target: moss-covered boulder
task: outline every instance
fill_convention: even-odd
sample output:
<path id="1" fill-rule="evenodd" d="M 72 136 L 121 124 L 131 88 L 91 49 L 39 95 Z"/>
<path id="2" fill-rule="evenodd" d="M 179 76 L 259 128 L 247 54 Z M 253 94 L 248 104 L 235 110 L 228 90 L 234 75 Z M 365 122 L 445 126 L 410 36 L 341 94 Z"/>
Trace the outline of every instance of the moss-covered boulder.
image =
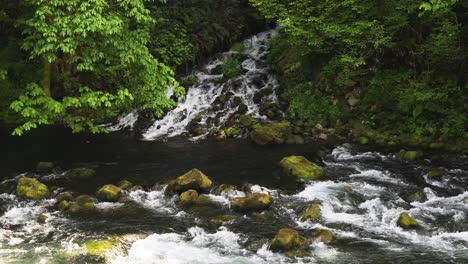
<path id="1" fill-rule="evenodd" d="M 405 229 L 408 229 L 417 228 L 418 226 L 417 220 L 413 218 L 406 213 L 401 213 L 397 221 L 397 224 L 401 227 Z"/>
<path id="2" fill-rule="evenodd" d="M 72 193 L 70 192 L 63 192 L 56 196 L 57 203 L 59 203 L 63 201 L 73 201 L 74 197 Z"/>
<path id="3" fill-rule="evenodd" d="M 330 243 L 334 238 L 332 231 L 325 229 L 321 229 L 314 231 L 313 236 L 321 240 L 321 241 L 326 243 Z"/>
<path id="4" fill-rule="evenodd" d="M 130 181 L 126 180 L 122 180 L 117 183 L 117 187 L 118 187 L 123 190 L 129 190 L 133 185 Z"/>
<path id="5" fill-rule="evenodd" d="M 288 138 L 291 134 L 291 126 L 289 122 L 281 122 L 265 125 L 258 125 L 254 126 L 254 130 L 250 134 L 251 140 L 260 145 L 277 144 L 283 144 Z"/>
<path id="6" fill-rule="evenodd" d="M 38 219 L 36 219 L 38 223 L 45 223 L 48 217 L 44 214 L 40 214 L 37 218 Z"/>
<path id="7" fill-rule="evenodd" d="M 308 220 L 308 219 L 312 220 L 316 220 L 320 219 L 321 215 L 320 203 L 312 203 L 307 209 L 303 215 L 302 218 L 304 220 Z"/>
<path id="8" fill-rule="evenodd" d="M 70 208 L 70 201 L 64 200 L 60 201 L 57 205 L 57 208 L 61 211 L 65 211 Z"/>
<path id="9" fill-rule="evenodd" d="M 96 209 L 95 204 L 92 198 L 88 195 L 79 195 L 75 200 L 75 202 L 70 203 L 70 205 L 67 211 L 69 213 L 73 215 L 85 214 L 89 214 L 94 213 Z"/>
<path id="10" fill-rule="evenodd" d="M 296 230 L 288 228 L 284 228 L 279 230 L 279 231 L 276 235 L 271 242 L 269 247 L 271 251 L 278 252 L 287 252 L 293 250 L 299 250 L 308 248 L 308 244 L 307 240 L 296 231 Z"/>
<path id="11" fill-rule="evenodd" d="M 19 179 L 16 190 L 17 196 L 28 199 L 33 200 L 38 200 L 43 199 L 49 197 L 49 191 L 47 186 L 36 179 L 34 178 L 28 178 L 24 177 Z"/>
<path id="12" fill-rule="evenodd" d="M 96 196 L 99 200 L 103 201 L 112 202 L 116 202 L 119 200 L 121 193 L 122 189 L 116 186 L 111 184 L 107 184 L 102 187 L 97 191 Z"/>
<path id="13" fill-rule="evenodd" d="M 212 202 L 207 196 L 203 195 L 199 195 L 197 191 L 195 190 L 189 190 L 180 194 L 179 198 L 182 205 L 187 206 L 191 205 L 196 206 L 208 206 L 213 204 Z"/>
<path id="14" fill-rule="evenodd" d="M 400 150 L 399 155 L 398 153 L 398 158 L 401 160 L 412 161 L 420 158 L 423 156 L 423 152 L 421 151 L 413 151 L 403 150 L 404 149 Z"/>
<path id="15" fill-rule="evenodd" d="M 97 175 L 96 174 L 95 170 L 88 168 L 76 168 L 78 169 L 73 169 L 65 173 L 65 178 L 72 181 L 77 180 L 88 180 L 93 178 Z"/>
<path id="16" fill-rule="evenodd" d="M 51 162 L 47 162 L 41 161 L 43 162 L 38 162 L 37 166 L 36 167 L 36 171 L 40 173 L 48 173 L 53 172 L 54 168 L 54 164 Z"/>
<path id="17" fill-rule="evenodd" d="M 169 182 L 168 188 L 172 191 L 180 194 L 181 193 L 191 189 L 195 190 L 200 193 L 205 193 L 209 192 L 212 187 L 213 183 L 204 173 L 197 169 L 193 169 L 181 176 Z"/>
<path id="18" fill-rule="evenodd" d="M 255 211 L 260 211 L 268 209 L 271 205 L 273 200 L 271 196 L 271 195 L 263 193 L 255 193 L 251 194 L 246 196 L 247 197 L 236 198 L 231 201 L 231 208 L 236 211 L 242 212 Z"/>
<path id="19" fill-rule="evenodd" d="M 233 215 L 219 215 L 214 217 L 210 220 L 210 224 L 214 225 L 215 226 L 220 226 L 224 224 L 225 223 L 233 221 L 237 219 L 237 217 Z"/>
<path id="20" fill-rule="evenodd" d="M 283 158 L 280 162 L 280 164 L 283 168 L 286 173 L 304 180 L 314 180 L 320 178 L 323 174 L 323 170 L 321 167 L 302 156 L 291 156 Z"/>

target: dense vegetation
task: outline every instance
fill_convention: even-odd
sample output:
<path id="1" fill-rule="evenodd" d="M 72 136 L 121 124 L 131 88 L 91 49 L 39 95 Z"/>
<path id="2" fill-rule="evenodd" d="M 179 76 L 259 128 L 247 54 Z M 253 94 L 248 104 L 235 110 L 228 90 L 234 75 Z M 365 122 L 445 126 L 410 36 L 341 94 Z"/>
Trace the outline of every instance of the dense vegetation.
<path id="1" fill-rule="evenodd" d="M 129 1 L 106 1 L 102 0 L 68 1 L 61 0 L 47 1 L 24 0 L 20 1 L 1 1 L 0 21 L 1 47 L 0 83 L 1 115 L 3 122 L 12 121 L 19 124 L 14 133 L 20 135 L 24 132 L 40 125 L 59 124 L 69 127 L 76 132 L 85 130 L 93 132 L 104 131 L 97 125 L 117 116 L 121 112 L 135 107 L 151 109 L 158 117 L 177 103 L 166 95 L 166 90 L 173 85 L 177 97 L 183 96 L 184 91 L 175 78 L 176 72 L 185 66 L 186 69 L 202 61 L 215 52 L 228 47 L 235 41 L 262 28 L 263 22 L 256 11 L 245 1 L 224 0 L 215 2 L 203 0 L 181 1 L 150 1 L 143 0 Z"/>
<path id="2" fill-rule="evenodd" d="M 334 126 L 338 124 L 359 120 L 369 127 L 397 133 L 412 133 L 434 137 L 466 137 L 468 70 L 467 66 L 468 52 L 468 5 L 467 1 L 446 0 L 408 1 L 404 0 L 374 1 L 353 0 L 345 1 L 313 1 L 251 0 L 253 4 L 268 18 L 277 21 L 284 28 L 282 37 L 272 42 L 271 59 L 281 77 L 284 99 L 289 102 L 289 112 L 292 117 L 305 120 L 311 125 L 318 123 Z"/>

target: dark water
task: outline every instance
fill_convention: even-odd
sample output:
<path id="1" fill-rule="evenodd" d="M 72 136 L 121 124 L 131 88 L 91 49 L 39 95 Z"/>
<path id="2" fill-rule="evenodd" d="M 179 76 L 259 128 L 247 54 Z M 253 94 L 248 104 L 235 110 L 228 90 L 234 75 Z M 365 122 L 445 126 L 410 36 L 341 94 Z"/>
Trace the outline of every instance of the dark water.
<path id="1" fill-rule="evenodd" d="M 329 150 L 325 160 L 319 160 L 316 153 L 320 147 L 312 145 L 290 145 L 262 147 L 240 140 L 190 142 L 186 139 L 172 139 L 166 142 L 140 141 L 127 133 L 115 133 L 104 136 L 71 135 L 60 130 L 40 130 L 25 138 L 4 140 L 0 144 L 2 148 L 0 172 L 5 181 L 0 186 L 4 193 L 0 195 L 0 263 L 97 263 L 95 259 L 83 256 L 83 245 L 88 240 L 115 237 L 123 244 L 107 253 L 109 263 L 386 263 L 466 263 L 468 259 L 467 188 L 468 184 L 467 157 L 459 155 L 443 156 L 433 160 L 421 160 L 409 163 L 396 160 L 390 151 L 346 144 Z M 55 186 L 53 178 L 60 175 L 42 177 L 41 181 L 48 182 L 54 192 L 69 190 L 92 194 L 102 185 L 125 179 L 144 186 L 147 190 L 129 193 L 129 203 L 98 203 L 98 213 L 84 218 L 71 218 L 42 202 L 28 202 L 17 199 L 12 192 L 16 182 L 8 179 L 33 170 L 36 163 L 41 160 L 52 161 L 64 168 L 91 167 L 97 170 L 98 180 L 71 186 Z M 272 208 L 259 215 L 245 215 L 232 212 L 229 207 L 229 198 L 245 195 L 240 190 L 225 196 L 209 195 L 216 205 L 205 208 L 181 208 L 177 197 L 165 196 L 163 188 L 166 181 L 182 174 L 192 168 L 198 168 L 204 172 L 217 184 L 226 183 L 240 186 L 247 182 L 254 185 L 253 190 L 270 192 L 275 199 Z M 335 240 L 328 245 L 318 241 L 311 242 L 311 257 L 292 258 L 267 250 L 268 241 L 283 227 L 293 227 L 305 236 L 311 237 L 313 230 L 326 228 L 334 232 Z M 319 181 L 302 183 L 285 176 L 277 164 L 281 158 L 290 155 L 303 155 L 325 167 L 325 177 Z M 321 202 L 322 218 L 316 222 L 300 220 L 302 212 L 312 200 Z M 421 229 L 406 231 L 397 226 L 396 220 L 401 212 L 407 212 L 419 221 Z M 209 219 L 219 214 L 232 214 L 239 218 L 219 228 L 211 225 Z M 447 170 L 443 176 L 433 179 L 426 178 L 427 171 L 434 166 L 442 166 Z M 428 201 L 412 202 L 409 197 L 417 191 L 424 191 Z M 36 218 L 42 212 L 49 217 L 45 224 L 37 223 Z M 344 191 L 345 185 L 354 189 L 350 194 Z"/>

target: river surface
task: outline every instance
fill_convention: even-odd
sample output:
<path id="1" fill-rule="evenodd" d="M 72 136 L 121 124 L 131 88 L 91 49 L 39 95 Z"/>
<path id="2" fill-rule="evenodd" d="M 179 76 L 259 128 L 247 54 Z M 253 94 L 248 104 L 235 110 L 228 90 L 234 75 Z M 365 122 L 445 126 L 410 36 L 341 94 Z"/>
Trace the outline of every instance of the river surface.
<path id="1" fill-rule="evenodd" d="M 341 263 L 466 263 L 468 259 L 468 157 L 454 154 L 443 159 L 421 160 L 409 163 L 397 160 L 391 152 L 373 147 L 344 144 L 328 150 L 322 162 L 316 155 L 318 147 L 314 145 L 289 145 L 261 147 L 244 140 L 205 140 L 194 142 L 186 139 L 174 138 L 167 141 L 139 141 L 126 131 L 104 136 L 73 136 L 61 131 L 43 130 L 23 139 L 2 141 L 1 171 L 3 180 L 0 186 L 0 263 L 100 263 L 95 259 L 79 255 L 85 241 L 118 236 L 122 242 L 120 246 L 106 253 L 108 263 Z M 87 217 L 71 217 L 49 206 L 54 200 L 31 202 L 19 199 L 14 195 L 15 178 L 33 170 L 38 160 L 52 160 L 65 169 L 90 166 L 97 171 L 98 179 L 75 186 L 53 187 L 53 179 L 62 175 L 42 175 L 39 180 L 50 183 L 53 193 L 69 190 L 93 195 L 99 186 L 125 179 L 144 186 L 146 190 L 129 193 L 130 201 L 126 203 L 99 203 L 97 213 Z M 273 207 L 259 215 L 233 213 L 229 207 L 229 198 L 245 195 L 241 190 L 222 196 L 212 194 L 208 197 L 217 205 L 206 208 L 184 208 L 179 205 L 177 196 L 165 196 L 164 191 L 166 181 L 179 176 L 192 168 L 199 168 L 217 184 L 225 183 L 240 186 L 247 182 L 253 185 L 253 190 L 272 193 L 274 200 Z M 289 257 L 268 250 L 268 243 L 282 227 L 293 227 L 305 236 L 310 236 L 315 229 L 330 229 L 335 235 L 334 241 L 328 244 L 317 241 L 311 241 L 311 256 L 302 258 Z M 278 165 L 281 158 L 290 155 L 302 155 L 323 165 L 326 175 L 319 181 L 299 182 L 284 175 Z M 320 201 L 322 214 L 321 220 L 314 222 L 301 220 L 302 211 L 313 201 Z M 405 230 L 395 225 L 400 212 L 407 212 L 418 220 L 421 227 L 416 230 Z M 213 227 L 209 221 L 213 216 L 231 213 L 239 218 L 220 227 Z M 446 174 L 432 180 L 425 174 L 431 167 L 445 167 Z M 411 202 L 408 197 L 417 191 L 424 191 L 427 201 Z M 41 212 L 48 216 L 45 224 L 38 223 L 36 219 Z M 351 186 L 352 192 L 345 192 L 344 186 Z M 74 253 L 79 256 L 71 259 Z"/>

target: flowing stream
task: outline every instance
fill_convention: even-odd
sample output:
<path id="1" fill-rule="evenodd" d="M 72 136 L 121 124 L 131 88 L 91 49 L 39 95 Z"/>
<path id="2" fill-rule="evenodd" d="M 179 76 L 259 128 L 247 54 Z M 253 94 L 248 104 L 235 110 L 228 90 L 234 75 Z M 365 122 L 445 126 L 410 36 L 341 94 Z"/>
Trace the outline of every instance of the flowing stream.
<path id="1" fill-rule="evenodd" d="M 220 141 L 208 139 L 195 142 L 175 136 L 185 133 L 190 122 L 202 114 L 201 125 L 206 133 L 219 128 L 238 110 L 240 101 L 247 106 L 247 113 L 258 119 L 267 120 L 259 111 L 259 102 L 276 102 L 278 83 L 265 61 L 267 40 L 275 35 L 277 31 L 267 31 L 245 41 L 247 49 L 242 58 L 243 75 L 222 83 L 214 81 L 222 77 L 214 71 L 231 52 L 222 54 L 197 73 L 198 84 L 189 89 L 186 99 L 162 119 L 157 121 L 143 134 L 144 140 L 137 140 L 126 131 L 118 131 L 105 136 L 71 135 L 64 131 L 52 129 L 37 130 L 27 137 L 2 140 L 0 158 L 0 263 L 102 263 L 102 259 L 86 255 L 85 243 L 89 240 L 118 242 L 104 252 L 106 263 L 124 264 L 237 263 L 468 263 L 468 157 L 464 155 L 434 155 L 435 158 L 408 162 L 398 160 L 395 156 L 397 150 L 346 144 L 327 150 L 323 159 L 316 155 L 321 146 L 308 144 L 302 145 L 257 146 L 247 140 L 231 139 Z M 36 162 L 45 160 L 54 162 L 65 170 L 80 167 L 89 167 L 96 170 L 98 177 L 70 185 L 59 184 L 64 174 L 35 175 L 50 187 L 54 196 L 63 191 L 94 195 L 99 186 L 125 179 L 145 189 L 128 192 L 127 201 L 119 203 L 99 202 L 95 213 L 88 216 L 72 217 L 55 208 L 56 198 L 39 201 L 25 201 L 14 195 L 18 177 L 32 175 Z M 177 196 L 165 193 L 167 181 L 183 174 L 193 168 L 198 168 L 210 177 L 216 185 L 223 184 L 237 185 L 237 189 L 220 196 L 212 192 L 207 196 L 215 205 L 207 207 L 182 207 Z M 317 240 L 310 240 L 310 256 L 292 257 L 270 251 L 268 245 L 279 229 L 291 227 L 309 239 L 317 228 L 333 231 L 334 240 L 327 244 Z M 288 155 L 302 155 L 324 167 L 325 175 L 318 181 L 299 181 L 285 175 L 277 163 Z M 260 214 L 244 214 L 231 211 L 229 199 L 244 196 L 247 184 L 255 192 L 269 192 L 273 197 L 273 206 Z M 401 229 L 396 223 L 401 212 L 406 212 L 418 220 L 420 228 L 412 230 Z M 320 202 L 321 216 L 317 221 L 302 220 L 302 214 L 311 202 Z M 136 112 L 123 117 L 114 130 L 133 125 L 138 116 Z M 210 221 L 213 217 L 226 214 L 238 217 L 220 226 L 214 226 Z M 216 99 L 223 94 L 231 94 L 222 108 L 213 106 Z M 427 172 L 438 167 L 439 175 L 432 177 Z M 48 216 L 44 224 L 37 221 L 40 214 Z M 413 198 L 418 191 L 425 198 L 417 200 Z"/>

